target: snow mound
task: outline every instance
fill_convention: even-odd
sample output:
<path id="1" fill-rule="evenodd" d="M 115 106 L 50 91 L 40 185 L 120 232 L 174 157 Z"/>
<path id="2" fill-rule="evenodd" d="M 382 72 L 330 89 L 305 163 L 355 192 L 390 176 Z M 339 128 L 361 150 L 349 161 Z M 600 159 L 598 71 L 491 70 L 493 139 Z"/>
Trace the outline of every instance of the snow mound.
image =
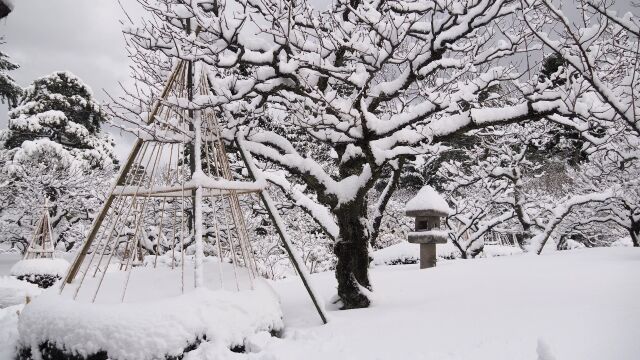
<path id="1" fill-rule="evenodd" d="M 16 305 L 1 309 L 0 310 L 0 359 L 15 359 L 16 344 L 18 339 L 17 325 L 19 317 L 19 313 L 23 306 L 24 305 Z"/>
<path id="2" fill-rule="evenodd" d="M 418 244 L 414 244 L 404 241 L 385 248 L 377 250 L 371 253 L 372 261 L 372 265 L 387 265 L 410 264 L 418 263 L 420 258 L 420 247 Z M 443 259 L 453 259 L 458 257 L 461 255 L 452 243 L 448 242 L 446 244 L 436 245 L 436 251 L 437 257 Z"/>
<path id="3" fill-rule="evenodd" d="M 2 276 L 0 279 L 0 309 L 19 304 L 24 304 L 27 296 L 33 298 L 41 293 L 42 290 L 36 285 L 27 282 L 21 281 L 9 276 Z"/>
<path id="4" fill-rule="evenodd" d="M 12 276 L 42 275 L 49 275 L 62 277 L 66 274 L 69 264 L 66 260 L 58 258 L 54 259 L 39 258 L 37 259 L 32 259 L 20 260 L 12 267 L 10 272 Z"/>
<path id="5" fill-rule="evenodd" d="M 513 255 L 522 254 L 523 250 L 520 248 L 515 246 L 499 245 L 484 245 L 483 252 L 485 257 L 509 256 Z"/>
<path id="6" fill-rule="evenodd" d="M 452 212 L 451 210 L 442 196 L 434 189 L 430 186 L 427 185 L 422 188 L 414 198 L 413 198 L 406 204 L 405 211 L 408 214 L 412 212 L 423 211 L 431 211 L 446 215 Z"/>
<path id="7" fill-rule="evenodd" d="M 255 289 L 241 292 L 217 291 L 201 288 L 177 297 L 142 303 L 99 304 L 83 303 L 51 293 L 43 294 L 24 307 L 18 325 L 20 346 L 37 351 L 39 345 L 48 342 L 65 351 L 86 357 L 104 350 L 112 360 L 134 359 L 139 360 L 148 360 L 180 355 L 186 347 L 195 345 L 201 340 L 228 348 L 244 345 L 245 338 L 262 331 L 278 331 L 283 328 L 282 313 L 277 296 L 266 282 L 256 280 Z"/>
<path id="8" fill-rule="evenodd" d="M 404 241 L 385 248 L 377 250 L 371 253 L 372 261 L 372 265 L 385 265 L 408 264 L 418 263 L 419 259 L 419 246 L 405 241 Z"/>
<path id="9" fill-rule="evenodd" d="M 625 237 L 615 241 L 610 245 L 613 247 L 633 247 L 633 243 L 631 239 L 631 237 Z"/>

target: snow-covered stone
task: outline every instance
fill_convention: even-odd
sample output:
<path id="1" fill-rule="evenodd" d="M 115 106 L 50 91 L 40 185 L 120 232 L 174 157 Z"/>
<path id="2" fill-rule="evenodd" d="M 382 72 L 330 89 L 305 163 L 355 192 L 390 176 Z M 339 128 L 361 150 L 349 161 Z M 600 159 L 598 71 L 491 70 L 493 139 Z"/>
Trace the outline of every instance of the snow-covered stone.
<path id="1" fill-rule="evenodd" d="M 435 230 L 429 230 L 410 232 L 408 235 L 408 242 L 412 243 L 429 244 L 443 244 L 447 242 L 449 235 L 449 230 Z"/>
<path id="2" fill-rule="evenodd" d="M 405 214 L 408 216 L 418 217 L 419 216 L 438 216 L 443 217 L 448 215 L 451 211 L 445 199 L 434 189 L 430 186 L 426 185 L 418 193 L 418 194 L 407 203 L 405 209 Z"/>

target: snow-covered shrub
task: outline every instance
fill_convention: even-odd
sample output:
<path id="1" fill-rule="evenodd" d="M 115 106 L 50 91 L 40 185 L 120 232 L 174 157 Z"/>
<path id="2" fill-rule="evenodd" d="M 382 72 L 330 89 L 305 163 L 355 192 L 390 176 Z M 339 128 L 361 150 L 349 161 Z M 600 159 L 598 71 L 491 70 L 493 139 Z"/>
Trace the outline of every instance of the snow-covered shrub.
<path id="1" fill-rule="evenodd" d="M 49 209 L 54 238 L 59 250 L 69 251 L 83 240 L 85 231 L 103 200 L 113 172 L 111 168 L 100 169 L 94 168 L 82 158 L 75 157 L 72 151 L 53 141 L 45 138 L 32 141 L 25 141 L 17 148 L 0 150 L 0 179 L 5 183 L 0 189 L 0 223 L 3 229 L 0 235 L 0 242 L 7 243 L 24 251 L 32 235 L 34 227 L 42 213 L 42 207 L 45 203 L 45 196 L 49 201 Z"/>
<path id="2" fill-rule="evenodd" d="M 485 257 L 512 256 L 511 255 L 523 254 L 523 250 L 519 247 L 515 246 L 501 245 L 491 245 L 485 244 L 483 248 L 482 255 Z"/>
<path id="3" fill-rule="evenodd" d="M 10 274 L 18 279 L 37 285 L 42 288 L 47 288 L 53 285 L 65 275 L 68 268 L 69 264 L 66 260 L 58 258 L 51 259 L 47 258 L 36 258 L 34 259 L 27 259 L 18 261 L 10 270 Z"/>
<path id="4" fill-rule="evenodd" d="M 621 238 L 615 241 L 610 245 L 613 247 L 630 247 L 634 246 L 634 245 L 630 237 L 623 237 L 625 238 Z"/>
<path id="5" fill-rule="evenodd" d="M 256 281 L 254 290 L 237 292 L 217 291 L 201 288 L 176 297 L 143 302 L 104 304 L 76 301 L 54 293 L 46 293 L 38 297 L 24 307 L 19 320 L 19 356 L 20 360 L 33 359 L 53 360 L 66 359 L 104 359 L 133 360 L 180 359 L 200 344 L 205 342 L 218 346 L 223 350 L 229 351 L 243 346 L 246 339 L 259 332 L 277 332 L 283 329 L 282 313 L 278 297 L 265 281 Z"/>
<path id="6" fill-rule="evenodd" d="M 375 251 L 371 255 L 373 265 L 388 265 L 411 264 L 418 263 L 420 259 L 419 250 L 419 245 L 403 241 Z"/>

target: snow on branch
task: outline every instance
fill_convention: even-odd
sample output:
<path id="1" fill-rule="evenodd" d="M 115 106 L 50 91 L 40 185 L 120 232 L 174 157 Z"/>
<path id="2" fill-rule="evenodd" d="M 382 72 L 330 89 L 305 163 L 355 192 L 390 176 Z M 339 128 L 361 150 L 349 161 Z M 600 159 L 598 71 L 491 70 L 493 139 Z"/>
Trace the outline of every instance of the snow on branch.
<path id="1" fill-rule="evenodd" d="M 604 202 L 609 200 L 613 197 L 615 193 L 613 189 L 609 189 L 604 191 L 581 195 L 577 195 L 570 198 L 557 206 L 551 210 L 551 217 L 548 219 L 543 231 L 535 235 L 531 240 L 530 247 L 530 251 L 540 254 L 546 243 L 553 232 L 562 221 L 575 207 L 589 203 L 596 202 Z"/>

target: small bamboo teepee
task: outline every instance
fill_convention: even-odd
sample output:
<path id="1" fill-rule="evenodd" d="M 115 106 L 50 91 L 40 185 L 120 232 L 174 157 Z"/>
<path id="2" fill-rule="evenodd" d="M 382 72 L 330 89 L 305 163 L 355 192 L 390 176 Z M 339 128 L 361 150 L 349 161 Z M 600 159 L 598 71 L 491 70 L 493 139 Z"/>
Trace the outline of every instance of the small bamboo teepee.
<path id="1" fill-rule="evenodd" d="M 179 61 L 173 70 L 160 97 L 151 110 L 145 127 L 138 130 L 138 138 L 75 260 L 71 266 L 60 291 L 64 292 L 65 284 L 72 284 L 73 298 L 77 297 L 83 287 L 92 289 L 81 291 L 93 301 L 98 297 L 107 273 L 122 272 L 121 301 L 124 301 L 134 268 L 144 267 L 156 269 L 161 264 L 180 274 L 180 291 L 184 292 L 186 287 L 200 287 L 205 285 L 205 252 L 218 259 L 216 281 L 222 290 L 241 290 L 248 287 L 240 284 L 242 280 L 251 288 L 258 273 L 239 197 L 257 194 L 264 204 L 275 226 L 323 321 L 326 317 L 308 283 L 303 263 L 293 253 L 282 222 L 265 190 L 266 182 L 260 177 L 247 152 L 242 150 L 241 140 L 236 141 L 242 153 L 236 159 L 243 161 L 252 179 L 242 179 L 239 174 L 232 171 L 219 124 L 212 108 L 197 108 L 192 101 L 196 95 L 210 95 L 210 85 L 205 71 L 196 71 L 194 64 L 188 61 Z M 206 273 L 208 286 L 212 284 L 210 268 Z"/>
<path id="2" fill-rule="evenodd" d="M 42 214 L 37 223 L 30 242 L 24 254 L 23 260 L 42 258 L 47 258 L 51 259 L 54 258 L 54 245 L 49 210 L 48 201 L 45 200 L 45 202 Z"/>

